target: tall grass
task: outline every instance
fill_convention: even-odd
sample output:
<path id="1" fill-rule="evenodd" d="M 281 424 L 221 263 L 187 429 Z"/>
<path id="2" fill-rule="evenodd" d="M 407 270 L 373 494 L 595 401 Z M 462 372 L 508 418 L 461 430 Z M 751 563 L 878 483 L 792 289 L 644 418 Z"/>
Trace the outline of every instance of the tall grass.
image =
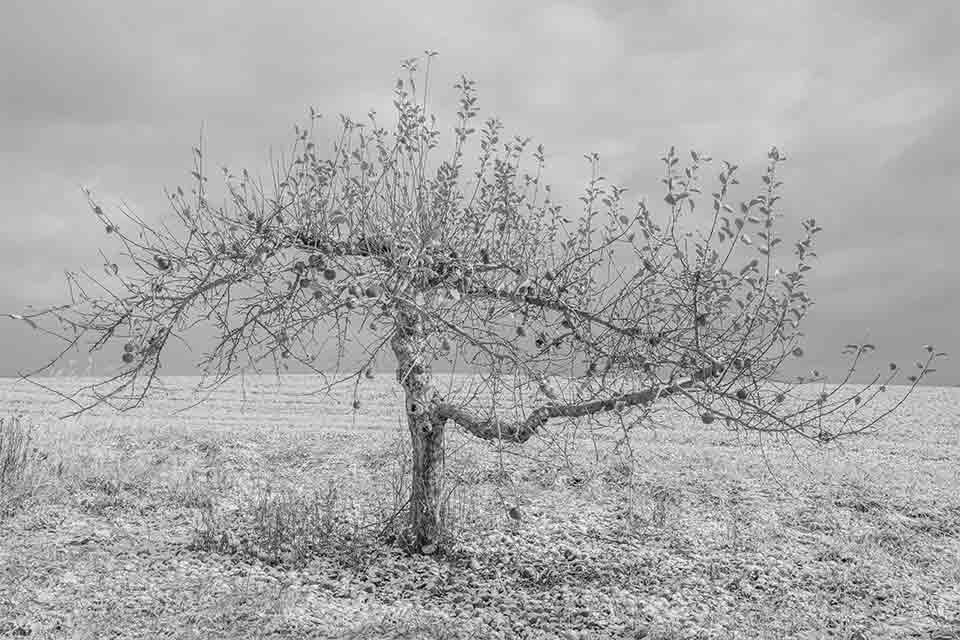
<path id="1" fill-rule="evenodd" d="M 31 467 L 44 456 L 35 448 L 32 428 L 19 416 L 15 415 L 5 418 L 0 418 L 0 517 L 11 515 L 14 511 L 31 493 Z"/>

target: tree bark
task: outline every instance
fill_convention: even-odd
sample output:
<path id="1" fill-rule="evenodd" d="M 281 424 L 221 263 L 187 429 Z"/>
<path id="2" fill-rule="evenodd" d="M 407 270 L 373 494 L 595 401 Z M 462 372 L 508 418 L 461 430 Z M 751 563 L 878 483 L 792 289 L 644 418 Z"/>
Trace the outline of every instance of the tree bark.
<path id="1" fill-rule="evenodd" d="M 396 328 L 391 344 L 397 359 L 397 378 L 405 393 L 405 405 L 412 446 L 412 481 L 409 507 L 410 511 L 411 543 L 416 549 L 430 553 L 438 547 L 442 524 L 441 517 L 441 485 L 444 466 L 444 419 L 439 418 L 436 411 L 436 394 L 432 384 L 432 374 L 424 322 L 418 310 L 408 307 L 399 309 Z"/>

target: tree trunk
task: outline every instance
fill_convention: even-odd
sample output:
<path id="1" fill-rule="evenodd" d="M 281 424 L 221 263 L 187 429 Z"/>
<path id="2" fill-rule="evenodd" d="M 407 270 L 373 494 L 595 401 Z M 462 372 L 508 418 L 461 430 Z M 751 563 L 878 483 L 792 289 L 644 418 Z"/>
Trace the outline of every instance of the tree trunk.
<path id="1" fill-rule="evenodd" d="M 430 553 L 438 548 L 441 529 L 441 484 L 444 462 L 443 428 L 445 420 L 438 417 L 425 329 L 420 313 L 415 308 L 401 308 L 398 313 L 397 326 L 391 344 L 397 359 L 397 378 L 405 392 L 405 406 L 411 438 L 413 467 L 410 503 L 411 542 L 416 549 Z"/>

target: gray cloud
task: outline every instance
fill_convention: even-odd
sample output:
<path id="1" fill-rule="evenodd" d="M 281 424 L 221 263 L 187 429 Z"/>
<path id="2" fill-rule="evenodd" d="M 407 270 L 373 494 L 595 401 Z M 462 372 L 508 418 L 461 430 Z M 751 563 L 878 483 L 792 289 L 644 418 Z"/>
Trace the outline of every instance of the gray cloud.
<path id="1" fill-rule="evenodd" d="M 0 27 L 0 160 L 6 168 L 0 201 L 5 232 L 0 236 L 0 312 L 56 301 L 63 295 L 62 269 L 99 266 L 96 248 L 106 244 L 79 191 L 85 184 L 114 205 L 124 198 L 138 213 L 155 219 L 167 211 L 161 187 L 185 183 L 202 122 L 211 162 L 265 172 L 269 150 L 282 150 L 310 104 L 332 117 L 341 111 L 362 117 L 372 107 L 386 118 L 400 59 L 437 49 L 431 92 L 442 121 L 450 125 L 457 95 L 451 86 L 462 72 L 479 82 L 481 115 L 500 115 L 511 134 L 530 135 L 547 148 L 549 179 L 572 208 L 587 175 L 582 153 L 601 152 L 605 174 L 635 194 L 659 194 L 659 155 L 672 144 L 700 149 L 743 165 L 744 189 L 757 186 L 767 147 L 775 143 L 791 156 L 785 167 L 787 226 L 812 215 L 826 228 L 812 287 L 819 304 L 809 329 L 810 351 L 838 366 L 831 345 L 863 330 L 865 314 L 874 336 L 899 358 L 927 340 L 950 350 L 955 335 L 941 318 L 957 315 L 958 270 L 950 268 L 960 195 L 956 186 L 960 137 L 960 63 L 952 29 L 960 16 L 952 1 L 930 2 L 918 7 L 898 2 L 680 2 L 404 3 L 372 9 L 359 3 L 203 3 L 57 2 L 26 0 L 6 4 Z M 33 363 L 19 327 L 0 324 L 1 375 Z M 960 384 L 960 366 L 947 365 L 937 380 Z"/>

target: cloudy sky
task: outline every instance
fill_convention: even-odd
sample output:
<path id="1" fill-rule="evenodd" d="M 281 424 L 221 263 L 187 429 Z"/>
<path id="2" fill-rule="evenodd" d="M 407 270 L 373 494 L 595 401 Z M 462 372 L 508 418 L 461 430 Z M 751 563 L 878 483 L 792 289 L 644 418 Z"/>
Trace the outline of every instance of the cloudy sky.
<path id="1" fill-rule="evenodd" d="M 548 150 L 548 179 L 573 204 L 589 173 L 581 154 L 598 152 L 605 175 L 634 194 L 661 194 L 659 157 L 667 147 L 694 148 L 741 165 L 741 179 L 756 186 L 770 145 L 786 151 L 784 202 L 787 226 L 813 216 L 825 227 L 810 290 L 817 303 L 807 326 L 809 366 L 836 373 L 842 344 L 869 340 L 880 346 L 875 369 L 889 361 L 914 362 L 927 342 L 953 354 L 930 382 L 960 385 L 960 270 L 955 261 L 960 233 L 960 45 L 956 41 L 960 12 L 954 0 L 898 1 L 617 0 L 612 2 L 454 1 L 383 3 L 272 0 L 267 3 L 7 0 L 0 10 L 0 210 L 4 226 L 0 238 L 0 314 L 66 300 L 63 270 L 102 264 L 96 249 L 109 246 L 80 189 L 89 186 L 107 206 L 124 202 L 147 219 L 160 219 L 170 211 L 161 190 L 187 184 L 202 124 L 209 162 L 264 173 L 270 156 L 288 148 L 294 127 L 313 105 L 333 124 L 339 112 L 362 118 L 371 108 L 388 115 L 400 61 L 429 49 L 440 52 L 433 65 L 433 102 L 448 125 L 456 102 L 452 84 L 463 74 L 477 81 L 482 116 L 499 115 L 510 134 L 529 136 Z M 42 363 L 54 348 L 22 324 L 0 315 L 0 375 L 12 375 Z M 190 372 L 189 359 L 167 363 L 169 372 Z"/>

